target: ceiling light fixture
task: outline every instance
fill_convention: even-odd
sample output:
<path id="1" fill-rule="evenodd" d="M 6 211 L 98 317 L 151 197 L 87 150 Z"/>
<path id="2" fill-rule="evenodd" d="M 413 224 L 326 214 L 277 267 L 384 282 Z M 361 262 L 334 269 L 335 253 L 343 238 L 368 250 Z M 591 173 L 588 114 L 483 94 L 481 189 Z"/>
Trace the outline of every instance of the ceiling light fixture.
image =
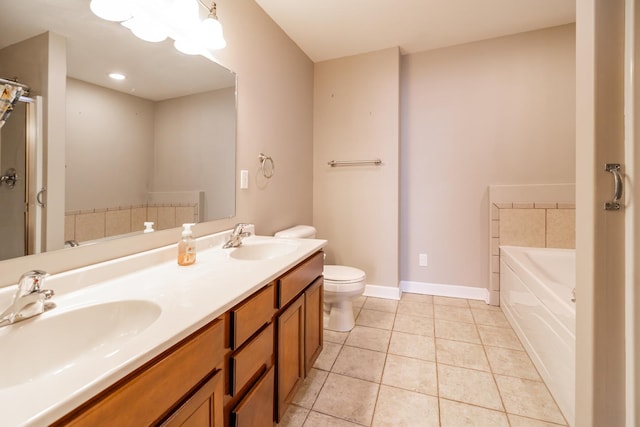
<path id="1" fill-rule="evenodd" d="M 149 42 L 161 42 L 168 38 L 173 39 L 175 48 L 184 54 L 193 55 L 200 55 L 212 59 L 210 51 L 224 48 L 226 44 L 220 23 L 217 16 L 217 7 L 214 1 L 209 8 L 200 0 L 91 0 L 90 8 L 95 15 L 103 19 L 116 22 L 131 30 L 136 37 Z M 208 16 L 205 20 L 200 19 L 200 5 L 208 11 Z"/>
<path id="2" fill-rule="evenodd" d="M 126 76 L 120 73 L 114 72 L 113 72 L 109 74 L 109 76 L 111 79 L 120 81 L 126 79 Z"/>

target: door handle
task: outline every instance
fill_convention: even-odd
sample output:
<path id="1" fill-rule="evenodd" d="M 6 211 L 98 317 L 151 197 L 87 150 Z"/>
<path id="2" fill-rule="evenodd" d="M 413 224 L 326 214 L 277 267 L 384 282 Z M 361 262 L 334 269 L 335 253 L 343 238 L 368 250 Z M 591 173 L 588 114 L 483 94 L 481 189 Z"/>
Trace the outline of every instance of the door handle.
<path id="1" fill-rule="evenodd" d="M 43 194 L 46 192 L 46 187 L 43 187 L 36 195 L 36 199 L 37 205 L 41 207 L 41 208 L 45 208 L 46 206 L 42 199 Z"/>
<path id="2" fill-rule="evenodd" d="M 620 210 L 622 206 L 620 202 L 622 198 L 623 188 L 623 181 L 622 176 L 620 172 L 621 168 L 621 164 L 607 163 L 605 166 L 605 171 L 612 173 L 614 178 L 614 193 L 613 198 L 610 202 L 606 202 L 604 206 L 605 210 Z"/>

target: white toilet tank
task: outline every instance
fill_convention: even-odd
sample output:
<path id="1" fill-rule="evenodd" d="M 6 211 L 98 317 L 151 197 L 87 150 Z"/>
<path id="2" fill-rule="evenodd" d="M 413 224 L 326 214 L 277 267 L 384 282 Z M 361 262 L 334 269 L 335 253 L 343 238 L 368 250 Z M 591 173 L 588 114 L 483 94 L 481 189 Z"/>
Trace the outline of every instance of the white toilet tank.
<path id="1" fill-rule="evenodd" d="M 298 225 L 275 233 L 273 237 L 284 238 L 316 238 L 316 230 L 313 226 L 303 225 Z"/>

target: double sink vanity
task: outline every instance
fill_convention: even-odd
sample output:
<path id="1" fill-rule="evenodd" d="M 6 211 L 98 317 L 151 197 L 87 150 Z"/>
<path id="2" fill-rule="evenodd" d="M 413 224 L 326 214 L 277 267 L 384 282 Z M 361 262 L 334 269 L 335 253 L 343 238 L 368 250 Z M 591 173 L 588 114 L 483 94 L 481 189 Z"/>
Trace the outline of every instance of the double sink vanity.
<path id="1" fill-rule="evenodd" d="M 51 276 L 46 279 L 43 287 L 54 290 L 54 307 L 37 316 L 0 328 L 0 425 L 22 426 L 177 425 L 204 426 L 271 426 L 281 418 L 298 387 L 322 349 L 322 280 L 324 240 L 308 239 L 294 240 L 255 236 L 245 238 L 241 247 L 222 249 L 229 231 L 199 238 L 196 264 L 186 267 L 176 265 L 176 245 L 165 247 Z M 0 289 L 0 306 L 9 306 L 15 286 Z"/>

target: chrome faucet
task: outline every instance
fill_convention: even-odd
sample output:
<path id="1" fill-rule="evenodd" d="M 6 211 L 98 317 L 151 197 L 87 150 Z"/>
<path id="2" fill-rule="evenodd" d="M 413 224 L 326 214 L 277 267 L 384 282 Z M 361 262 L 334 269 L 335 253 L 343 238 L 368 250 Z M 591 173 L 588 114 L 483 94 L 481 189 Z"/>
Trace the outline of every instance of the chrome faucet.
<path id="1" fill-rule="evenodd" d="M 251 233 L 247 231 L 244 231 L 245 227 L 250 226 L 252 224 L 243 223 L 239 223 L 235 225 L 235 226 L 228 240 L 223 246 L 224 249 L 238 247 L 242 245 L 242 238 L 247 237 L 251 235 Z"/>
<path id="2" fill-rule="evenodd" d="M 51 305 L 44 302 L 49 299 L 54 295 L 54 291 L 49 289 L 42 289 L 41 286 L 44 280 L 48 275 L 45 271 L 34 270 L 25 273 L 21 276 L 18 284 L 18 288 L 14 296 L 11 304 L 0 316 L 0 326 L 14 323 L 41 314 Z"/>

